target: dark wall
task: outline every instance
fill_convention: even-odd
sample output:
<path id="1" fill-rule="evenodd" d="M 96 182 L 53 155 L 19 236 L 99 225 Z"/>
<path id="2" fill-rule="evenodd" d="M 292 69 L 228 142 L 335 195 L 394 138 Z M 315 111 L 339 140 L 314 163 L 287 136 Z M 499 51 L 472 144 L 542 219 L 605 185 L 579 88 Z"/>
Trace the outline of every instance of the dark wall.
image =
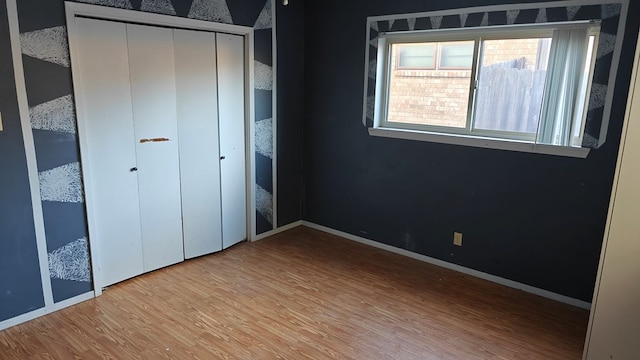
<path id="1" fill-rule="evenodd" d="M 369 136 L 362 124 L 362 102 L 364 77 L 366 16 L 371 16 L 512 3 L 508 1 L 466 0 L 431 1 L 403 0 L 340 1 L 327 0 L 310 2 L 306 4 L 305 71 L 305 198 L 304 219 L 356 235 L 586 301 L 591 301 L 608 208 L 638 30 L 637 17 L 640 13 L 640 3 L 631 3 L 622 57 L 619 69 L 607 143 L 602 148 L 592 151 L 587 159 L 580 159 L 375 137 Z M 453 247 L 453 231 L 464 233 L 463 247 Z"/>
<path id="2" fill-rule="evenodd" d="M 278 90 L 277 95 L 277 168 L 278 190 L 277 194 L 278 226 L 282 226 L 301 219 L 302 215 L 303 159 L 304 82 L 304 13 L 305 1 L 290 1 L 288 6 L 283 6 L 280 1 L 276 1 L 277 53 L 278 68 L 277 77 Z"/>
<path id="3" fill-rule="evenodd" d="M 0 132 L 0 305 L 0 321 L 43 307 L 44 303 L 33 218 L 33 212 L 23 140 L 17 102 L 5 1 L 0 1 L 0 80 L 0 109 L 2 116 L 4 130 Z"/>

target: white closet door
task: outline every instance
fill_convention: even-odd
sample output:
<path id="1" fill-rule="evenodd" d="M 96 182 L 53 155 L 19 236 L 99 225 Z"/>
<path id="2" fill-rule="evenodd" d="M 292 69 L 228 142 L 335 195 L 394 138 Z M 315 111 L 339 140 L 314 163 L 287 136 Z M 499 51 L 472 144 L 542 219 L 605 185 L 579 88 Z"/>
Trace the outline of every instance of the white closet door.
<path id="1" fill-rule="evenodd" d="M 218 131 L 218 114 L 215 37 L 214 33 L 183 30 L 174 30 L 174 40 L 180 163 L 184 248 L 185 258 L 191 258 L 222 250 L 222 236 Z"/>
<path id="2" fill-rule="evenodd" d="M 137 173 L 130 171 L 136 163 L 127 45 L 125 24 L 91 19 L 77 18 L 78 34 L 78 61 L 73 70 L 78 71 L 84 91 L 78 108 L 81 121 L 79 125 L 88 151 L 82 153 L 87 190 L 87 197 L 89 216 L 93 220 L 90 241 L 99 257 L 101 285 L 106 286 L 143 273 L 141 234 L 138 198 Z"/>
<path id="3" fill-rule="evenodd" d="M 128 24 L 127 28 L 134 125 L 135 130 L 142 237 L 144 272 L 150 271 L 179 262 L 184 260 L 182 230 L 176 104 L 175 72 L 173 42 L 173 33 L 172 29 Z"/>
<path id="4" fill-rule="evenodd" d="M 640 223 L 637 216 L 640 211 L 640 190 L 638 186 L 640 182 L 640 100 L 640 38 L 637 45 L 634 75 L 632 78 L 617 167 L 612 197 L 610 201 L 609 218 L 605 234 L 595 291 L 591 309 L 591 319 L 584 356 L 584 360 L 617 359 L 640 359 L 640 279 Z"/>
<path id="5" fill-rule="evenodd" d="M 246 239 L 247 235 L 246 222 L 246 189 L 245 166 L 245 124 L 244 59 L 244 39 L 240 36 L 224 34 L 216 34 L 217 42 L 219 116 L 220 140 L 220 154 L 222 213 L 223 248 L 226 248 Z"/>

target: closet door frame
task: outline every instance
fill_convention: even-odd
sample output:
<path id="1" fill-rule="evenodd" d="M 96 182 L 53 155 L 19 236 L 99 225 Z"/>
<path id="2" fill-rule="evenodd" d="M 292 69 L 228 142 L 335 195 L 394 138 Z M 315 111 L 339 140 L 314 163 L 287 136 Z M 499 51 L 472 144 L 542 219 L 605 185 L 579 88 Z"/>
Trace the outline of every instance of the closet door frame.
<path id="1" fill-rule="evenodd" d="M 74 91 L 78 128 L 78 134 L 81 154 L 88 153 L 86 121 L 82 82 L 73 64 L 78 64 L 79 57 L 78 30 L 76 23 L 77 18 L 87 17 L 103 20 L 184 29 L 226 33 L 243 36 L 245 53 L 245 159 L 247 241 L 253 241 L 256 237 L 255 174 L 255 140 L 254 85 L 254 35 L 253 28 L 249 27 L 211 22 L 158 14 L 148 13 L 81 3 L 65 2 L 66 18 Z M 94 207 L 94 190 L 90 172 L 82 172 L 84 186 L 92 270 L 95 297 L 101 295 L 103 286 L 100 274 L 100 244 L 92 242 L 97 222 Z M 85 158 L 81 155 L 81 164 L 83 168 L 89 168 Z"/>

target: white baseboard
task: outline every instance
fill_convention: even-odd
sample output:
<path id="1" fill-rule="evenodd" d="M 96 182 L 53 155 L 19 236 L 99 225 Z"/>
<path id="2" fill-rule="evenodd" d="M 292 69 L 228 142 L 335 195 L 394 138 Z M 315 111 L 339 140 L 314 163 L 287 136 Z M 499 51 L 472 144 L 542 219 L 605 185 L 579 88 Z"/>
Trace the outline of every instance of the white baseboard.
<path id="1" fill-rule="evenodd" d="M 258 235 L 251 241 L 257 241 L 280 233 L 296 227 L 304 225 L 302 220 L 299 220 L 288 224 L 269 231 Z"/>
<path id="2" fill-rule="evenodd" d="M 20 324 L 34 319 L 54 312 L 90 299 L 94 297 L 94 293 L 95 292 L 91 291 L 60 302 L 54 304 L 48 307 L 44 307 L 0 322 L 0 331 Z"/>
<path id="3" fill-rule="evenodd" d="M 364 244 L 388 251 L 418 260 L 462 273 L 527 292 L 533 294 L 581 308 L 591 310 L 591 303 L 569 297 L 500 277 L 444 261 L 388 245 L 364 238 L 327 227 L 306 221 L 302 221 L 302 225 L 331 234 Z"/>

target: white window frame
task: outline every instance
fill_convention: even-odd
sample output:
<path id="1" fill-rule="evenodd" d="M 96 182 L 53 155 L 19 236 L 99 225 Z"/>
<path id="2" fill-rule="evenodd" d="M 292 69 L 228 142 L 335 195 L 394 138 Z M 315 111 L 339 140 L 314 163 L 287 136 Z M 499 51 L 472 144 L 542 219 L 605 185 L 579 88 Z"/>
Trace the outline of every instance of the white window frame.
<path id="1" fill-rule="evenodd" d="M 453 144 L 549 154 L 585 158 L 591 149 L 579 147 L 560 146 L 536 143 L 536 134 L 474 129 L 473 124 L 475 113 L 474 108 L 480 59 L 480 41 L 487 40 L 529 38 L 550 38 L 554 29 L 584 27 L 598 30 L 593 33 L 596 37 L 595 44 L 598 45 L 600 21 L 572 21 L 570 22 L 499 26 L 434 30 L 393 32 L 381 33 L 378 39 L 375 111 L 373 128 L 369 128 L 370 135 Z M 391 45 L 395 44 L 425 42 L 449 42 L 451 41 L 475 41 L 467 114 L 466 127 L 460 128 L 392 122 L 387 120 L 388 116 L 389 88 L 391 71 Z M 586 99 L 588 103 L 596 56 L 594 51 L 591 58 L 585 60 L 590 67 L 589 80 L 587 86 Z M 580 137 L 584 130 L 586 111 L 579 115 L 582 116 Z"/>

